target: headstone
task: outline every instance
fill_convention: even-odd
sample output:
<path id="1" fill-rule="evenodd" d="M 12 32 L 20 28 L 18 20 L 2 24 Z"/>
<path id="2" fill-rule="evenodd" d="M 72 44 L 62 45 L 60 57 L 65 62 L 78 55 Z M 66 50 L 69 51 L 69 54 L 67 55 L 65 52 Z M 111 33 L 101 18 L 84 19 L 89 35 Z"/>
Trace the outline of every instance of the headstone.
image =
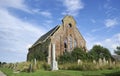
<path id="1" fill-rule="evenodd" d="M 31 72 L 32 72 L 32 64 L 30 64 L 29 67 L 28 71 Z"/>
<path id="2" fill-rule="evenodd" d="M 94 60 L 93 59 L 93 63 L 96 64 L 96 61 Z"/>
<path id="3" fill-rule="evenodd" d="M 34 64 L 36 67 L 36 57 L 34 60 Z"/>
<path id="4" fill-rule="evenodd" d="M 82 60 L 78 59 L 78 66 L 79 64 L 82 65 Z"/>
<path id="5" fill-rule="evenodd" d="M 52 44 L 52 62 L 51 67 L 52 71 L 57 70 L 58 70 L 58 67 L 57 62 L 55 58 L 56 58 L 55 55 L 55 44 Z"/>
<path id="6" fill-rule="evenodd" d="M 82 62 L 79 58 L 78 61 L 78 66 L 79 64 L 82 65 Z"/>
<path id="7" fill-rule="evenodd" d="M 115 61 L 113 61 L 113 65 L 115 65 Z"/>
<path id="8" fill-rule="evenodd" d="M 99 58 L 99 63 L 100 67 L 102 64 L 102 60 L 103 59 Z"/>
<path id="9" fill-rule="evenodd" d="M 108 64 L 108 60 L 107 59 L 106 64 Z"/>
<path id="10" fill-rule="evenodd" d="M 106 60 L 107 59 L 103 58 L 103 63 L 106 64 Z"/>

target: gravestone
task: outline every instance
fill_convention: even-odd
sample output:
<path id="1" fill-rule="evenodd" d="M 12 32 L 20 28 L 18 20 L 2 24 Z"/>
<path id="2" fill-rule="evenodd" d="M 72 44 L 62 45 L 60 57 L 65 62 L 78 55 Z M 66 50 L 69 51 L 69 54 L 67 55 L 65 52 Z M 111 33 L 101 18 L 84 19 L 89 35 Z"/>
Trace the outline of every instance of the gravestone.
<path id="1" fill-rule="evenodd" d="M 97 61 L 93 60 L 93 64 L 96 64 L 96 62 Z"/>
<path id="2" fill-rule="evenodd" d="M 106 64 L 106 60 L 107 59 L 103 58 L 103 63 Z"/>
<path id="3" fill-rule="evenodd" d="M 79 64 L 82 65 L 82 62 L 79 58 L 78 61 L 78 66 Z"/>
<path id="4" fill-rule="evenodd" d="M 55 58 L 56 58 L 55 55 L 55 44 L 52 44 L 52 60 L 51 69 L 52 71 L 57 70 L 58 70 L 58 66 L 57 62 Z"/>
<path id="5" fill-rule="evenodd" d="M 102 64 L 102 60 L 103 59 L 99 58 L 99 66 L 103 65 Z"/>
<path id="6" fill-rule="evenodd" d="M 106 64 L 108 64 L 108 60 L 107 59 Z"/>
<path id="7" fill-rule="evenodd" d="M 36 67 L 36 57 L 34 60 L 34 64 Z"/>

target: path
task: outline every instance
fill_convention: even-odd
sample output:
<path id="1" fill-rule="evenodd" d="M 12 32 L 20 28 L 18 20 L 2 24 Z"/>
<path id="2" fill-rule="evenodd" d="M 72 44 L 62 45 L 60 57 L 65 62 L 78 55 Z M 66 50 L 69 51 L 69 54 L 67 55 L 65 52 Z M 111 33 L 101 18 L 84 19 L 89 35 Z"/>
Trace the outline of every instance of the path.
<path id="1" fill-rule="evenodd" d="M 6 76 L 4 73 L 0 71 L 0 76 Z"/>

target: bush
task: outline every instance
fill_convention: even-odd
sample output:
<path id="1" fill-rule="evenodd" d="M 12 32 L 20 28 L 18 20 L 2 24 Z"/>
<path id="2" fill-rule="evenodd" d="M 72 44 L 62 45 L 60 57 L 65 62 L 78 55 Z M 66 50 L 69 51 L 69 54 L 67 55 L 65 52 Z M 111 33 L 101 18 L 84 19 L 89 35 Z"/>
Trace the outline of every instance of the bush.
<path id="1" fill-rule="evenodd" d="M 43 66 L 45 70 L 51 70 L 51 68 L 49 64 L 45 63 L 44 62 Z"/>
<path id="2" fill-rule="evenodd" d="M 80 48 L 76 48 L 71 52 L 64 52 L 63 55 L 59 56 L 58 61 L 59 65 L 60 64 L 70 63 L 77 62 L 78 59 L 85 60 L 87 59 L 87 53 Z"/>
<path id="3" fill-rule="evenodd" d="M 90 56 L 91 59 L 92 57 L 92 61 L 94 59 L 95 60 L 99 60 L 99 58 L 103 58 L 102 59 L 104 58 L 108 60 L 109 59 L 113 59 L 108 49 L 103 47 L 99 45 L 94 45 L 92 49 L 88 52 Z"/>

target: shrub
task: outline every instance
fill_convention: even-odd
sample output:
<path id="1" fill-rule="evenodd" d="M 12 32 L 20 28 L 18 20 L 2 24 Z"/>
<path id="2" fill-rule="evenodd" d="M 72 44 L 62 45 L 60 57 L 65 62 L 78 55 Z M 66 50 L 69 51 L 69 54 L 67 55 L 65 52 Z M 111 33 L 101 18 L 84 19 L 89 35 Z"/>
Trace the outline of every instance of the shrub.
<path id="1" fill-rule="evenodd" d="M 50 70 L 51 68 L 49 64 L 45 63 L 44 62 L 43 66 L 45 70 Z"/>
<path id="2" fill-rule="evenodd" d="M 63 55 L 59 56 L 58 61 L 59 65 L 60 64 L 70 63 L 77 62 L 78 59 L 85 60 L 87 59 L 87 53 L 80 48 L 76 48 L 71 52 L 64 52 Z"/>

